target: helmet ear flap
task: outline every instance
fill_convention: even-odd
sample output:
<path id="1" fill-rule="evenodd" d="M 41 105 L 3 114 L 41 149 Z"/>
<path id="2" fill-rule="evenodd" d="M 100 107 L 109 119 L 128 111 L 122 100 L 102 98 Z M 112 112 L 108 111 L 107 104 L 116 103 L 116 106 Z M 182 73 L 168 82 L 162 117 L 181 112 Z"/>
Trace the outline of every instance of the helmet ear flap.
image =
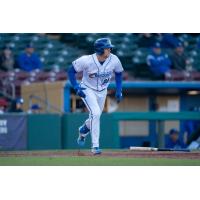
<path id="1" fill-rule="evenodd" d="M 95 48 L 95 51 L 97 55 L 101 55 L 104 54 L 104 48 Z"/>
<path id="2" fill-rule="evenodd" d="M 104 54 L 104 48 L 101 48 L 100 51 L 100 55 Z"/>

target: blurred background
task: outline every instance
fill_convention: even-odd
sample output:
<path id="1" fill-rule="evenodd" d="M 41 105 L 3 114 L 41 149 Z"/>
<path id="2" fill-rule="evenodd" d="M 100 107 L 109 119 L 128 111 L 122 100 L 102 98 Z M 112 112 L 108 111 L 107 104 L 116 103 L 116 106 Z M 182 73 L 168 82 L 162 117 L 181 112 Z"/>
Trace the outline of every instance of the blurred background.
<path id="1" fill-rule="evenodd" d="M 173 148 L 186 148 L 192 144 L 192 148 L 199 149 L 200 126 L 197 114 L 200 110 L 200 34 L 181 33 L 143 33 L 139 34 L 131 33 L 56 33 L 53 34 L 43 33 L 34 34 L 28 33 L 5 34 L 0 34 L 0 110 L 2 120 L 6 114 L 24 114 L 29 116 L 27 128 L 31 131 L 25 131 L 27 139 L 23 139 L 28 143 L 22 148 L 36 149 L 75 148 L 75 144 L 76 130 L 83 120 L 87 111 L 84 105 L 80 99 L 74 95 L 74 91 L 71 89 L 66 72 L 72 61 L 80 56 L 93 53 L 93 44 L 95 40 L 101 37 L 109 37 L 114 45 L 113 53 L 119 57 L 125 70 L 123 76 L 124 100 L 118 105 L 114 99 L 114 83 L 111 83 L 105 106 L 103 118 L 103 131 L 102 139 L 103 147 L 108 148 L 127 148 L 130 146 L 155 146 Z M 168 120 L 166 118 L 162 124 L 150 119 L 136 120 L 125 120 L 121 117 L 119 124 L 115 124 L 113 118 L 113 113 L 134 113 L 136 112 L 148 113 L 150 112 L 177 113 L 188 112 L 192 119 L 182 120 L 178 119 Z M 59 138 L 56 138 L 57 143 L 55 146 L 52 141 L 46 144 L 49 132 L 48 125 L 49 116 L 53 116 L 53 114 L 59 116 L 65 116 L 61 119 L 53 119 L 51 124 L 58 122 L 59 131 L 55 128 L 51 137 L 57 137 L 55 132 L 60 132 Z M 38 127 L 43 116 L 48 116 L 45 122 L 48 127 Z M 0 136 L 7 133 L 6 130 L 4 123 L 0 128 Z M 109 134 L 105 126 L 112 126 L 109 124 L 113 124 Z M 1 141 L 0 147 L 7 148 Z M 81 74 L 77 74 L 77 78 L 81 80 Z M 36 132 L 41 131 L 40 139 Z M 62 126 L 64 122 L 67 126 Z M 14 148 L 11 144 L 10 149 Z M 73 133 L 74 137 L 70 137 Z"/>

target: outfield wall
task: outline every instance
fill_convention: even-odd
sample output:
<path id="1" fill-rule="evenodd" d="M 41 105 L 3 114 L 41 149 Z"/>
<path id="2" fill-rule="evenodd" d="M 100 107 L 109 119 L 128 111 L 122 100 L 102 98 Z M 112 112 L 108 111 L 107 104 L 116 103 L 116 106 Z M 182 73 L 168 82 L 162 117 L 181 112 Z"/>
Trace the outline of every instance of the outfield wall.
<path id="1" fill-rule="evenodd" d="M 79 113 L 75 114 L 66 114 L 62 116 L 56 114 L 28 115 L 28 150 L 45 149 L 77 149 L 77 142 L 76 142 L 78 134 L 78 129 L 81 124 L 85 121 L 88 115 L 84 113 Z M 114 124 L 113 115 L 103 114 L 101 118 L 101 133 L 100 142 L 102 148 L 120 148 L 120 140 L 118 132 L 118 126 Z M 90 136 L 86 143 L 85 148 L 90 148 L 91 144 Z"/>
<path id="2" fill-rule="evenodd" d="M 53 114 L 36 114 L 32 115 L 22 114 L 5 114 L 0 116 L 0 150 L 37 150 L 60 149 L 73 149 L 77 148 L 76 140 L 78 135 L 78 127 L 84 122 L 87 117 L 86 113 L 63 114 L 65 115 Z M 119 127 L 120 121 L 153 121 L 158 123 L 157 132 L 150 126 L 149 134 L 146 136 L 139 135 L 131 138 L 130 137 L 124 138 L 129 146 L 138 145 L 136 146 L 141 146 L 142 142 L 149 141 L 151 146 L 164 147 L 164 140 L 165 136 L 164 129 L 164 125 L 163 121 L 168 120 L 200 120 L 200 114 L 197 112 L 172 112 L 174 113 L 166 112 L 123 112 L 119 113 L 113 113 L 111 114 L 103 113 L 101 119 L 101 132 L 100 143 L 102 148 L 117 148 L 124 147 L 120 141 L 122 142 L 119 132 L 120 131 Z M 86 144 L 85 148 L 90 148 L 90 136 Z M 155 145 L 155 140 L 158 143 Z"/>
<path id="3" fill-rule="evenodd" d="M 39 114 L 35 115 L 27 115 L 28 121 L 27 119 L 28 124 L 27 137 L 28 138 L 27 143 L 27 148 L 30 150 L 36 150 L 55 149 L 60 149 L 62 148 L 61 139 L 62 132 L 61 125 L 61 120 L 62 116 L 57 114 Z"/>
<path id="4" fill-rule="evenodd" d="M 82 114 L 79 113 L 75 114 L 65 114 L 62 119 L 62 145 L 64 149 L 72 149 L 77 148 L 77 143 L 78 129 L 81 124 L 87 119 L 88 115 L 89 114 Z M 104 148 L 120 148 L 120 140 L 118 131 L 118 127 L 114 120 L 113 119 L 113 115 L 109 114 L 102 114 L 101 119 L 101 126 L 100 130 L 101 132 L 100 139 L 101 147 Z M 91 140 L 89 136 L 86 142 L 85 148 L 90 148 L 91 144 Z"/>
<path id="5" fill-rule="evenodd" d="M 80 113 L 76 114 L 67 114 L 63 115 L 55 114 L 15 114 L 6 114 L 0 116 L 0 150 L 37 150 L 60 149 L 76 149 L 77 145 L 78 127 L 84 122 L 88 115 L 84 113 Z M 113 121 L 113 115 L 107 114 L 103 114 L 101 118 L 101 136 L 100 140 L 102 148 L 120 148 L 120 140 L 118 131 L 118 127 Z M 91 144 L 92 143 L 89 136 L 84 148 L 90 148 Z M 23 125 L 24 127 L 23 130 L 18 127 Z M 21 122 L 23 119 L 23 124 Z"/>

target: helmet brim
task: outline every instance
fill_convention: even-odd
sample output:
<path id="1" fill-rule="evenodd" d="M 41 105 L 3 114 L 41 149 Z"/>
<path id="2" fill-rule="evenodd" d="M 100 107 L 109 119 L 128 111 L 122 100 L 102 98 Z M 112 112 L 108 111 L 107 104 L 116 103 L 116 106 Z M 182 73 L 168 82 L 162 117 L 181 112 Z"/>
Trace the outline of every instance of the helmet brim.
<path id="1" fill-rule="evenodd" d="M 107 45 L 109 46 L 105 46 L 104 49 L 109 48 L 114 48 L 114 45 Z"/>

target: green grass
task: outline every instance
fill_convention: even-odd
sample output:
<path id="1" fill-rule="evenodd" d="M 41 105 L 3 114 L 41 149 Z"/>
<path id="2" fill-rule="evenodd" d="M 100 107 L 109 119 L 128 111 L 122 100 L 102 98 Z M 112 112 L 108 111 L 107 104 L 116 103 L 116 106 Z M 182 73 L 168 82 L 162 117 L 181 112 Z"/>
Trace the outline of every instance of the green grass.
<path id="1" fill-rule="evenodd" d="M 78 157 L 74 156 L 70 157 L 30 157 L 26 156 L 28 157 L 0 157 L 0 165 L 3 166 L 200 166 L 200 160 L 179 159 L 153 158 L 124 158 L 96 157 Z"/>

